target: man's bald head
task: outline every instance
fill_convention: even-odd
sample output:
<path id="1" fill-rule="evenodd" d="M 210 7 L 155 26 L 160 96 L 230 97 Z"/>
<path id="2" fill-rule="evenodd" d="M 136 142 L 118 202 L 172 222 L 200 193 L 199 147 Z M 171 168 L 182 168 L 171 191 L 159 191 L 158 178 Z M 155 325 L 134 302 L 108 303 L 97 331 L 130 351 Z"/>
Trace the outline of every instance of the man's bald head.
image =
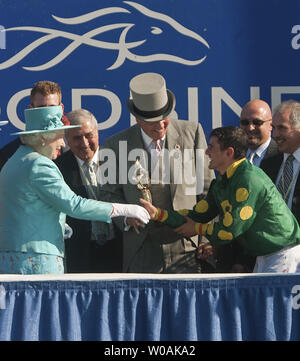
<path id="1" fill-rule="evenodd" d="M 240 121 L 240 127 L 245 130 L 248 136 L 249 148 L 253 150 L 257 149 L 261 145 L 267 141 L 271 137 L 272 125 L 272 113 L 270 108 L 268 104 L 264 101 L 259 99 L 255 99 L 250 101 L 244 105 L 241 112 Z"/>

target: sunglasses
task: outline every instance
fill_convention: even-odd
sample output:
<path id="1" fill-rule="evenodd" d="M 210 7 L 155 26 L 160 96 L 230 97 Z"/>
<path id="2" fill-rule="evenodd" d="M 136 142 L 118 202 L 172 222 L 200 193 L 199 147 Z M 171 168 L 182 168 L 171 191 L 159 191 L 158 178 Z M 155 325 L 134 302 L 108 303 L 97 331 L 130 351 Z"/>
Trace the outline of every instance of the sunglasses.
<path id="1" fill-rule="evenodd" d="M 252 124 L 256 127 L 259 127 L 266 122 L 271 120 L 272 119 L 267 120 L 255 119 L 251 120 L 245 119 L 241 119 L 240 122 L 241 125 L 244 126 L 249 126 L 247 125 Z"/>

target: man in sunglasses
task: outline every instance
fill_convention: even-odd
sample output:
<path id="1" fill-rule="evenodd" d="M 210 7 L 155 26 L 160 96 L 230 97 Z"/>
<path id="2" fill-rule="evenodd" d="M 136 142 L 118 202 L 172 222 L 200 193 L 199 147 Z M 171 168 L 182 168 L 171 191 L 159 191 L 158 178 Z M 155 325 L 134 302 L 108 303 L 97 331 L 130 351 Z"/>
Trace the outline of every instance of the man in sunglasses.
<path id="1" fill-rule="evenodd" d="M 278 153 L 278 149 L 275 141 L 271 138 L 272 126 L 272 113 L 268 104 L 264 101 L 257 99 L 248 102 L 242 109 L 240 117 L 240 126 L 247 133 L 248 139 L 248 144 L 247 159 L 253 164 L 259 167 L 263 158 L 267 158 Z"/>

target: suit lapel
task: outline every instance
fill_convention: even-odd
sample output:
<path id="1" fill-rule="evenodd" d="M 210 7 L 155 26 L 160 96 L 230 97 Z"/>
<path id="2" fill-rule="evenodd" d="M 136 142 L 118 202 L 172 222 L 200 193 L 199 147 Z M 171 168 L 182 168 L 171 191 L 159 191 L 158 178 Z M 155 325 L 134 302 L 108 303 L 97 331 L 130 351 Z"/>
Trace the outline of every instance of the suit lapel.
<path id="1" fill-rule="evenodd" d="M 66 155 L 64 165 L 65 163 L 65 170 L 63 174 L 65 178 L 66 182 L 75 193 L 85 198 L 88 198 L 88 196 L 85 188 L 82 182 L 80 171 L 77 160 L 71 151 L 67 151 L 69 152 Z"/>
<path id="2" fill-rule="evenodd" d="M 272 138 L 271 141 L 269 145 L 265 154 L 264 159 L 267 159 L 276 155 L 279 153 L 278 148 L 276 143 Z"/>
<path id="3" fill-rule="evenodd" d="M 127 146 L 128 154 L 131 150 L 132 151 L 135 149 L 145 149 L 143 140 L 142 138 L 140 126 L 137 124 L 132 127 L 132 135 L 127 141 Z"/>
<path id="4" fill-rule="evenodd" d="M 142 138 L 140 126 L 137 124 L 133 127 L 132 131 L 132 135 L 127 141 L 127 146 L 128 168 L 127 172 L 128 171 L 130 170 L 130 167 L 134 166 L 135 162 L 136 162 L 137 158 L 139 158 L 142 165 L 145 169 L 148 169 L 148 165 L 147 161 L 149 157 Z"/>
<path id="5" fill-rule="evenodd" d="M 170 186 L 171 198 L 174 199 L 177 187 L 177 182 L 174 182 L 174 175 L 177 174 L 174 170 L 174 161 L 174 157 L 177 151 L 181 152 L 182 157 L 183 156 L 182 151 L 183 153 L 183 141 L 182 137 L 177 130 L 174 125 L 170 122 L 166 136 L 167 148 L 169 152 L 169 154 L 171 154 L 169 163 L 170 165 Z"/>
<path id="6" fill-rule="evenodd" d="M 266 160 L 265 157 L 261 163 L 260 168 L 270 177 L 274 184 L 275 184 L 278 174 L 279 170 L 283 160 L 283 154 L 281 153 L 279 153 L 275 155 L 267 158 Z"/>
<path id="7" fill-rule="evenodd" d="M 127 152 L 124 151 L 119 157 L 120 167 L 123 164 L 127 164 L 127 169 L 123 171 L 127 173 L 122 176 L 126 177 L 127 189 L 127 193 L 132 202 L 139 204 L 139 199 L 141 196 L 141 192 L 138 190 L 133 178 L 134 178 L 135 164 L 138 158 L 141 164 L 144 169 L 148 170 L 148 163 L 149 157 L 142 138 L 140 126 L 137 124 L 131 128 L 130 134 L 127 138 Z M 124 156 L 123 160 L 120 159 Z M 127 159 L 124 158 L 127 156 Z"/>

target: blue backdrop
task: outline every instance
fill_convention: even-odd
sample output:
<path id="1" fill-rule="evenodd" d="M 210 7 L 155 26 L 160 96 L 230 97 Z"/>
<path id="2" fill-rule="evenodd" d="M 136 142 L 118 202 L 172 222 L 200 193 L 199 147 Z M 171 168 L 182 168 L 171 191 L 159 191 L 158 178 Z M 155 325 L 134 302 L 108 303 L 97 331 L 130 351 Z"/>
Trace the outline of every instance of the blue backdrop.
<path id="1" fill-rule="evenodd" d="M 212 128 L 220 125 L 238 124 L 238 116 L 241 108 L 250 98 L 260 98 L 269 102 L 272 108 L 282 100 L 290 98 L 299 99 L 300 87 L 299 73 L 300 37 L 300 0 L 291 0 L 287 3 L 280 0 L 188 0 L 146 0 L 126 1 L 112 0 L 35 1 L 0 0 L 0 73 L 0 120 L 8 119 L 10 123 L 2 128 L 0 136 L 0 147 L 13 139 L 9 134 L 23 127 L 23 111 L 29 103 L 28 95 L 34 83 L 40 80 L 50 80 L 58 82 L 62 88 L 66 112 L 81 107 L 88 109 L 94 113 L 100 123 L 101 143 L 109 136 L 129 126 L 132 121 L 125 105 L 129 94 L 128 82 L 137 74 L 150 71 L 159 72 L 165 76 L 168 88 L 174 91 L 178 100 L 176 110 L 180 118 L 188 120 L 196 119 L 202 123 L 207 135 Z"/>

